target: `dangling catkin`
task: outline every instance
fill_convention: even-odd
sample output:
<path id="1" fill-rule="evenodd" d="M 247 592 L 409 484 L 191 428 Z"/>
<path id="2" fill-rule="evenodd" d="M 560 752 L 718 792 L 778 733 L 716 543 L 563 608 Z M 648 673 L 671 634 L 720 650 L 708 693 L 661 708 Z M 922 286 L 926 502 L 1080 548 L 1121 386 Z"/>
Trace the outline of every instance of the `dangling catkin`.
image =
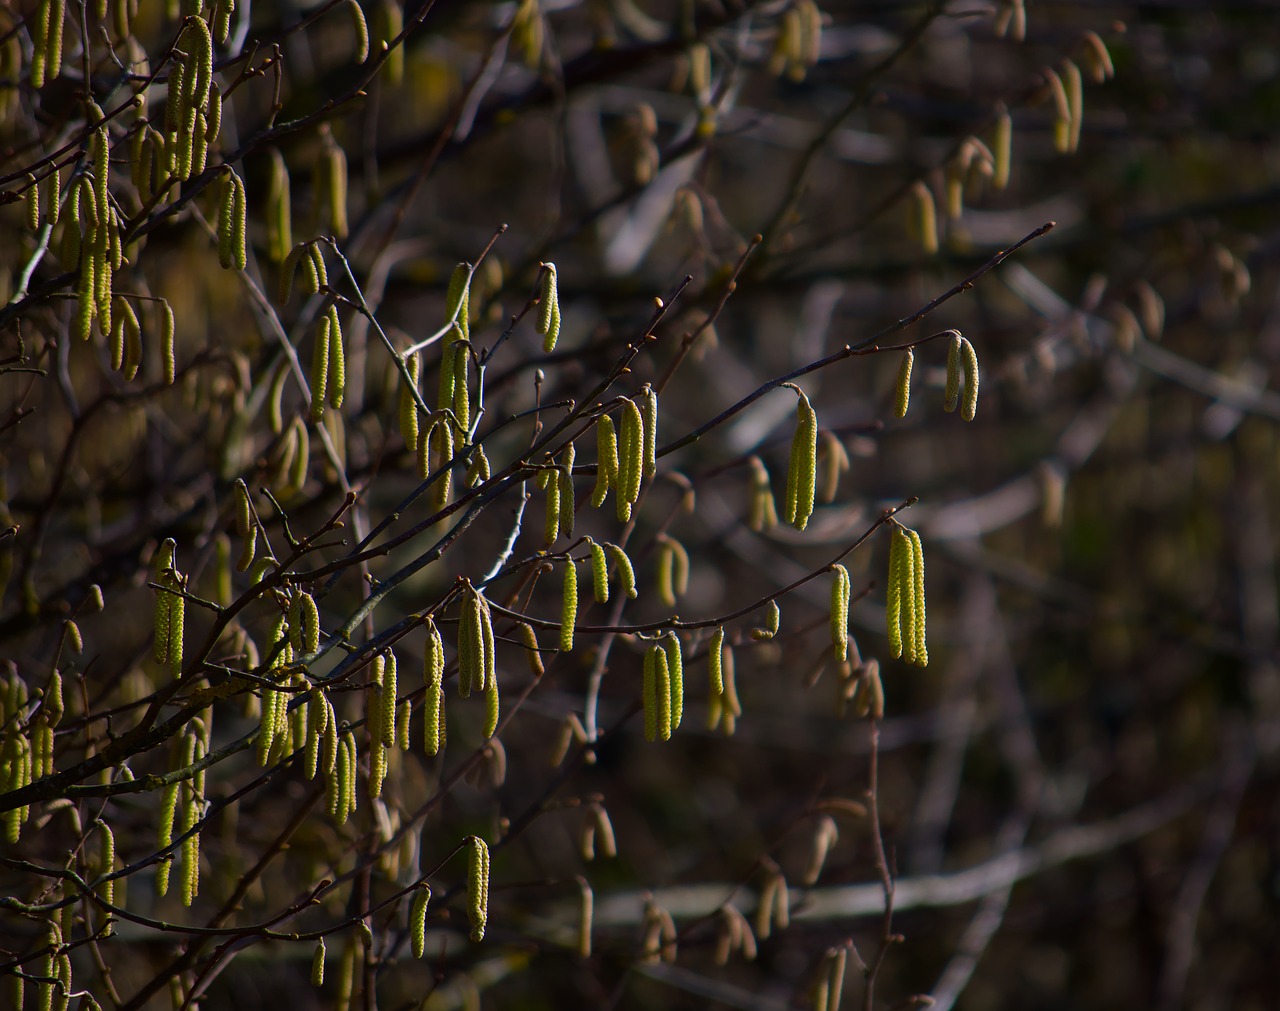
<path id="1" fill-rule="evenodd" d="M 541 264 L 542 270 L 539 289 L 539 312 L 536 328 L 538 333 L 544 335 L 543 349 L 546 354 L 553 351 L 558 339 L 561 320 L 558 295 L 557 274 L 555 264 L 550 262 Z"/>
<path id="2" fill-rule="evenodd" d="M 910 383 L 914 359 L 914 352 L 909 347 L 905 352 L 900 364 L 895 387 L 895 413 L 898 418 L 904 418 L 908 412 L 910 393 Z"/>
<path id="3" fill-rule="evenodd" d="M 961 379 L 961 356 L 964 340 L 958 331 L 953 331 L 948 346 L 946 381 L 944 392 L 944 410 L 949 413 L 954 412 L 959 402 Z"/>
<path id="4" fill-rule="evenodd" d="M 313 954 L 311 966 L 310 979 L 312 985 L 318 988 L 323 985 L 326 953 L 325 941 L 322 936 L 317 941 Z"/>
<path id="5" fill-rule="evenodd" d="M 913 200 L 913 226 L 916 238 L 926 255 L 934 255 L 938 252 L 939 244 L 936 208 L 933 194 L 927 184 L 918 180 L 910 187 Z"/>
<path id="6" fill-rule="evenodd" d="M 713 634 L 708 650 L 708 671 L 711 695 L 721 696 L 724 691 L 724 659 L 725 631 L 722 625 Z"/>
<path id="7" fill-rule="evenodd" d="M 771 529 L 777 525 L 776 506 L 772 490 L 770 476 L 761 458 L 753 455 L 749 461 L 751 472 L 749 497 L 749 517 L 748 524 L 751 530 L 758 532 Z"/>
<path id="8" fill-rule="evenodd" d="M 656 452 L 658 409 L 658 396 L 649 384 L 645 384 L 639 396 L 641 413 L 643 422 L 643 476 L 652 479 L 656 473 Z"/>
<path id="9" fill-rule="evenodd" d="M 468 914 L 471 926 L 471 938 L 475 943 L 483 940 L 487 923 L 488 905 L 490 856 L 487 844 L 475 835 L 468 837 L 469 855 L 467 888 Z"/>
<path id="10" fill-rule="evenodd" d="M 347 0 L 347 7 L 351 17 L 356 42 L 355 53 L 356 63 L 363 64 L 369 57 L 369 30 L 363 10 L 358 0 Z"/>
<path id="11" fill-rule="evenodd" d="M 555 470 L 544 470 L 539 477 L 545 480 L 545 505 L 544 542 L 547 547 L 551 546 L 559 536 L 560 524 L 560 483 Z"/>
<path id="12" fill-rule="evenodd" d="M 797 388 L 797 423 L 792 443 L 785 500 L 785 519 L 798 530 L 804 530 L 813 511 L 815 501 L 817 464 L 817 417 L 806 395 Z"/>
<path id="13" fill-rule="evenodd" d="M 925 667 L 929 663 L 926 642 L 926 626 L 923 545 L 917 531 L 911 530 L 906 532 L 910 540 L 912 555 L 911 575 L 912 613 L 913 617 L 912 632 L 912 649 L 909 658 L 916 666 Z"/>
<path id="14" fill-rule="evenodd" d="M 818 456 L 821 478 L 817 492 L 817 500 L 825 505 L 834 502 L 838 491 L 840 479 L 843 473 L 849 470 L 850 464 L 848 453 L 843 443 L 836 434 L 828 430 L 824 430 L 819 433 L 819 452 Z"/>
<path id="15" fill-rule="evenodd" d="M 578 605 L 577 575 L 576 564 L 572 558 L 566 558 L 566 565 L 564 573 L 562 591 L 562 604 L 559 647 L 562 652 L 570 652 L 573 648 L 575 627 Z"/>
<path id="16" fill-rule="evenodd" d="M 473 689 L 483 690 L 484 666 L 484 634 L 482 628 L 482 608 L 478 594 L 473 592 L 468 594 L 463 604 L 458 643 L 458 691 L 461 698 L 468 698 Z"/>
<path id="17" fill-rule="evenodd" d="M 636 599 L 638 595 L 633 567 L 629 557 L 621 546 L 611 543 L 604 546 L 616 567 L 620 585 L 629 599 Z"/>
<path id="18" fill-rule="evenodd" d="M 610 488 L 617 485 L 619 466 L 618 442 L 614 423 L 608 415 L 601 415 L 596 423 L 597 443 L 597 471 L 596 482 L 590 502 L 593 507 L 600 507 L 604 502 Z"/>
<path id="19" fill-rule="evenodd" d="M 964 381 L 964 395 L 961 412 L 962 419 L 969 422 L 975 419 L 979 387 L 979 373 L 976 352 L 971 343 L 962 337 L 961 353 Z"/>
<path id="20" fill-rule="evenodd" d="M 431 890 L 429 886 L 423 883 L 414 890 L 409 913 L 409 923 L 411 938 L 411 948 L 414 958 L 422 958 L 425 950 L 425 923 L 428 906 L 431 896 Z"/>
<path id="21" fill-rule="evenodd" d="M 270 148 L 268 152 L 271 162 L 267 203 L 267 243 L 268 255 L 273 263 L 283 263 L 289 256 L 292 249 L 290 178 L 283 156 L 277 148 Z"/>
<path id="22" fill-rule="evenodd" d="M 682 720 L 684 692 L 682 647 L 678 635 L 673 631 L 669 631 L 660 642 L 666 655 L 669 686 L 669 711 L 671 730 L 677 730 Z"/>
<path id="23" fill-rule="evenodd" d="M 639 497 L 643 468 L 642 456 L 644 445 L 643 419 L 639 409 L 633 401 L 628 400 L 624 402 L 618 440 L 618 475 L 616 505 L 619 522 L 625 522 L 630 519 L 632 507 Z"/>
<path id="24" fill-rule="evenodd" d="M 407 447 L 417 447 L 419 437 L 418 420 L 418 407 L 412 391 L 417 389 L 421 365 L 419 353 L 405 356 L 404 361 L 409 378 L 407 384 L 401 385 L 399 399 L 399 428 Z"/>
<path id="25" fill-rule="evenodd" d="M 608 568 L 606 554 L 603 546 L 593 541 L 590 543 L 593 583 L 593 594 L 597 603 L 604 604 L 608 602 L 609 598 Z"/>
<path id="26" fill-rule="evenodd" d="M 843 565 L 837 564 L 832 568 L 835 576 L 831 589 L 830 630 L 835 659 L 842 664 L 848 658 L 848 625 L 851 590 L 851 583 L 849 573 Z"/>
<path id="27" fill-rule="evenodd" d="M 902 614 L 904 602 L 903 587 L 908 584 L 911 564 L 911 543 L 900 527 L 895 526 L 890 536 L 888 575 L 886 583 L 886 629 L 891 656 L 897 658 L 902 656 L 904 647 L 902 628 Z"/>
<path id="28" fill-rule="evenodd" d="M 545 671 L 541 658 L 537 637 L 534 628 L 526 622 L 520 622 L 517 626 L 517 631 L 520 637 L 522 645 L 526 652 L 526 656 L 530 671 L 535 677 L 542 677 Z"/>

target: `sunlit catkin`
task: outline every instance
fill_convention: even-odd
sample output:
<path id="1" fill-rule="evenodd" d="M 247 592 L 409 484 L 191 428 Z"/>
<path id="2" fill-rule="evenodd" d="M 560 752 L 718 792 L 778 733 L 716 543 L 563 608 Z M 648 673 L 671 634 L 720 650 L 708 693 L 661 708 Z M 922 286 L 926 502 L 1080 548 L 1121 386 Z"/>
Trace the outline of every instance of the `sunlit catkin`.
<path id="1" fill-rule="evenodd" d="M 555 263 L 542 263 L 542 272 L 540 276 L 538 313 L 536 329 L 538 333 L 544 335 L 543 346 L 544 352 L 549 353 L 554 350 L 558 339 L 561 323 L 561 316 L 558 293 L 557 272 Z"/>
<path id="2" fill-rule="evenodd" d="M 463 602 L 458 635 L 458 693 L 463 698 L 469 697 L 473 689 L 483 690 L 484 654 L 482 623 L 482 609 L 478 595 L 471 591 Z"/>
<path id="3" fill-rule="evenodd" d="M 468 914 L 471 927 L 471 938 L 475 943 L 483 940 L 487 923 L 488 909 L 490 856 L 487 844 L 479 837 L 472 835 L 467 840 L 469 852 L 467 889 Z"/>
<path id="4" fill-rule="evenodd" d="M 411 948 L 414 958 L 422 958 L 425 950 L 425 925 L 427 909 L 432 894 L 429 886 L 423 883 L 414 890 L 410 905 L 409 918 L 409 925 L 411 940 Z"/>
<path id="5" fill-rule="evenodd" d="M 363 64 L 368 58 L 370 49 L 368 24 L 362 8 L 358 0 L 348 0 L 346 5 L 350 15 L 355 39 L 355 58 L 357 63 Z"/>
<path id="6" fill-rule="evenodd" d="M 911 530 L 906 532 L 910 542 L 912 555 L 911 574 L 912 615 L 913 619 L 911 629 L 911 651 L 908 659 L 917 666 L 922 667 L 927 666 L 928 660 L 926 641 L 926 627 L 924 563 L 921 539 L 917 531 Z"/>
<path id="7" fill-rule="evenodd" d="M 322 420 L 328 393 L 328 381 L 330 369 L 330 354 L 332 321 L 327 314 L 320 317 L 314 342 L 310 374 L 310 394 L 311 398 L 310 415 L 312 423 L 318 423 Z"/>
<path id="8" fill-rule="evenodd" d="M 886 630 L 891 656 L 897 658 L 902 656 L 904 648 L 902 625 L 904 601 L 903 585 L 910 585 L 911 554 L 912 550 L 910 542 L 901 528 L 895 526 L 890 535 L 890 545 L 886 594 Z"/>
<path id="9" fill-rule="evenodd" d="M 897 375 L 895 390 L 895 415 L 899 418 L 905 417 L 908 411 L 910 394 L 910 383 L 914 359 L 914 352 L 909 347 L 905 352 L 901 361 Z"/>
<path id="10" fill-rule="evenodd" d="M 642 389 L 638 398 L 643 422 L 643 476 L 652 479 L 656 473 L 656 456 L 658 413 L 658 399 L 657 394 L 650 385 L 646 384 Z"/>
<path id="11" fill-rule="evenodd" d="M 724 664 L 725 630 L 723 626 L 717 628 L 712 637 L 708 649 L 708 672 L 710 692 L 713 696 L 721 696 L 724 691 Z"/>
<path id="12" fill-rule="evenodd" d="M 226 167 L 221 174 L 220 189 L 218 236 L 218 252 L 220 265 L 225 269 L 244 270 L 247 262 L 246 230 L 247 226 L 247 209 L 244 184 L 232 168 Z"/>
<path id="13" fill-rule="evenodd" d="M 612 543 L 604 545 L 615 566 L 619 583 L 629 599 L 636 599 L 638 595 L 634 570 L 630 558 L 621 546 Z"/>
<path id="14" fill-rule="evenodd" d="M 421 365 L 419 353 L 405 355 L 404 362 L 408 377 L 407 382 L 403 377 L 399 395 L 399 428 L 406 446 L 412 448 L 417 446 L 419 437 L 418 416 L 418 406 L 413 393 L 418 387 Z"/>
<path id="15" fill-rule="evenodd" d="M 564 652 L 569 652 L 573 649 L 575 628 L 578 606 L 578 596 L 576 564 L 571 557 L 566 559 L 562 588 L 562 602 L 559 649 Z"/>
<path id="16" fill-rule="evenodd" d="M 608 568 L 606 553 L 603 546 L 593 541 L 590 545 L 593 583 L 593 596 L 597 603 L 604 604 L 608 602 L 609 598 Z"/>
<path id="17" fill-rule="evenodd" d="M 951 331 L 952 335 L 948 345 L 946 380 L 944 391 L 944 410 L 949 413 L 954 412 L 958 406 L 962 375 L 961 362 L 964 339 L 958 331 Z"/>
<path id="18" fill-rule="evenodd" d="M 619 462 L 617 433 L 612 419 L 607 415 L 601 415 L 596 423 L 597 445 L 597 469 L 596 482 L 590 502 L 593 507 L 600 507 L 604 502 L 611 487 L 615 486 L 618 480 Z"/>
<path id="19" fill-rule="evenodd" d="M 961 417 L 966 421 L 973 421 L 976 414 L 979 386 L 979 372 L 976 352 L 971 343 L 966 339 L 962 337 L 960 351 L 964 382 L 964 393 L 961 411 Z"/>
<path id="20" fill-rule="evenodd" d="M 645 654 L 642 673 L 642 699 L 645 736 L 648 741 L 669 740 L 671 735 L 671 683 L 667 652 L 661 644 L 653 643 Z"/>
<path id="21" fill-rule="evenodd" d="M 818 430 L 817 417 L 806 395 L 797 386 L 797 420 L 791 450 L 785 499 L 784 519 L 798 530 L 804 530 L 813 511 L 816 493 L 817 463 L 817 438 Z"/>
<path id="22" fill-rule="evenodd" d="M 780 607 L 775 600 L 770 600 L 766 608 L 766 621 L 764 625 L 752 629 L 750 633 L 751 638 L 756 641 L 767 641 L 773 639 L 777 634 L 780 628 Z"/>
<path id="23" fill-rule="evenodd" d="M 544 543 L 549 547 L 558 539 L 560 527 L 560 485 L 556 472 L 552 470 L 543 470 L 539 477 L 545 484 Z"/>
<path id="24" fill-rule="evenodd" d="M 623 406 L 618 439 L 618 476 L 616 492 L 617 517 L 621 523 L 630 520 L 632 508 L 639 498 L 643 469 L 643 419 L 639 409 L 633 401 L 627 400 Z"/>
<path id="25" fill-rule="evenodd" d="M 677 730 L 682 721 L 684 693 L 683 662 L 682 648 L 679 636 L 673 631 L 669 631 L 660 642 L 666 655 L 669 686 L 669 708 L 671 731 Z"/>
<path id="26" fill-rule="evenodd" d="M 831 589 L 830 618 L 830 631 L 835 659 L 842 663 L 848 658 L 848 626 L 851 591 L 851 580 L 847 570 L 843 565 L 837 564 L 832 567 L 834 578 Z"/>

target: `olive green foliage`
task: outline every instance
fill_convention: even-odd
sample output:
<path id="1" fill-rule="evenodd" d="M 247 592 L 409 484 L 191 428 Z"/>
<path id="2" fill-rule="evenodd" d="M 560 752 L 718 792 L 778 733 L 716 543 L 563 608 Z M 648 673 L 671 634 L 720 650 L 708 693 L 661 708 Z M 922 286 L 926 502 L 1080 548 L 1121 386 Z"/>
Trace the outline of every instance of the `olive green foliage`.
<path id="1" fill-rule="evenodd" d="M 1039 1007 L 1276 1007 L 1280 994 L 1264 941 L 1277 933 L 1274 857 L 1280 622 L 1277 616 L 1277 200 L 1280 23 L 1266 5 L 670 0 L 474 3 L 37 0 L 0 9 L 0 1007 L 742 1008 Z"/>

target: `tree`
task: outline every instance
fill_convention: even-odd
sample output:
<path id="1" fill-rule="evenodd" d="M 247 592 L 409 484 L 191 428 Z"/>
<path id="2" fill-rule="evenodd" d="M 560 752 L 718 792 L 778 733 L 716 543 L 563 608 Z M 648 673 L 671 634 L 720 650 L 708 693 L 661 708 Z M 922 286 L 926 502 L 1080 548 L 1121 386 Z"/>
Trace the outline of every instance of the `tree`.
<path id="1" fill-rule="evenodd" d="M 32 1006 L 423 1006 L 813 1006 L 983 1003 L 1206 1004 L 1215 993 L 1265 1007 L 1276 990 L 1265 957 L 1227 946 L 1276 926 L 1274 896 L 1257 894 L 1275 785 L 1275 399 L 1270 318 L 1276 194 L 1266 148 L 1278 30 L 1265 7 L 1106 11 L 1087 5 L 861 5 L 793 0 L 657 3 L 78 3 L 39 0 L 0 21 L 4 215 L 2 611 L 3 983 Z"/>

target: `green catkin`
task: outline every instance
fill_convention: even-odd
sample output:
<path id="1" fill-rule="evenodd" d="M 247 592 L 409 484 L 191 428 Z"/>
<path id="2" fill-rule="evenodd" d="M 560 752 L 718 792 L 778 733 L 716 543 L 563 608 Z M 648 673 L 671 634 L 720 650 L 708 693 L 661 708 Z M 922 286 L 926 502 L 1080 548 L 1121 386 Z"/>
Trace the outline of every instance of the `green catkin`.
<path id="1" fill-rule="evenodd" d="M 268 256 L 273 263 L 284 263 L 293 248 L 291 224 L 291 190 L 289 173 L 282 154 L 277 148 L 270 148 L 268 152 L 271 162 L 267 203 L 267 242 Z"/>
<path id="2" fill-rule="evenodd" d="M 473 689 L 482 690 L 483 664 L 483 633 L 481 627 L 482 611 L 478 596 L 471 592 L 464 601 L 459 628 L 458 653 L 458 689 L 460 697 L 467 698 Z"/>
<path id="3" fill-rule="evenodd" d="M 452 388 L 453 392 L 452 407 L 460 432 L 470 432 L 470 399 L 468 386 L 470 357 L 468 344 L 458 341 L 452 345 L 452 356 L 447 356 L 453 372 Z"/>
<path id="4" fill-rule="evenodd" d="M 962 338 L 961 359 L 964 381 L 964 394 L 961 411 L 962 420 L 973 421 L 976 414 L 979 386 L 979 373 L 976 352 L 971 343 L 966 339 Z"/>
<path id="5" fill-rule="evenodd" d="M 389 649 L 386 654 L 381 685 L 381 703 L 379 709 L 379 739 L 384 748 L 394 747 L 396 743 L 396 729 L 395 725 L 398 696 L 398 663 L 395 653 Z"/>
<path id="6" fill-rule="evenodd" d="M 711 694 L 718 696 L 724 693 L 724 657 L 725 629 L 721 625 L 713 634 L 708 651 L 708 670 Z"/>
<path id="7" fill-rule="evenodd" d="M 32 231 L 37 231 L 41 224 L 40 203 L 40 188 L 35 176 L 31 173 L 27 173 L 24 179 L 26 188 L 24 193 L 27 218 L 27 227 Z"/>
<path id="8" fill-rule="evenodd" d="M 306 252 L 305 244 L 298 244 L 289 252 L 280 269 L 279 278 L 276 296 L 277 304 L 283 306 L 287 304 L 291 295 L 295 276 Z M 307 256 L 307 266 L 304 270 L 311 271 L 311 259 Z"/>
<path id="9" fill-rule="evenodd" d="M 571 442 L 563 452 L 557 474 L 557 478 L 560 488 L 560 523 L 559 532 L 561 536 L 572 537 L 576 522 L 576 509 L 575 494 L 572 475 L 576 454 L 576 446 Z"/>
<path id="10" fill-rule="evenodd" d="M 642 389 L 639 397 L 643 424 L 643 476 L 652 479 L 656 474 L 656 459 L 658 408 L 658 397 L 652 387 L 647 384 Z"/>
<path id="11" fill-rule="evenodd" d="M 411 902 L 409 914 L 409 925 L 411 937 L 411 947 L 414 958 L 422 959 L 425 949 L 425 927 L 426 915 L 431 895 L 431 888 L 424 883 L 415 888 Z"/>
<path id="12" fill-rule="evenodd" d="M 638 595 L 634 570 L 630 559 L 623 548 L 616 544 L 606 544 L 605 547 L 616 567 L 619 582 L 629 599 L 636 599 Z"/>
<path id="13" fill-rule="evenodd" d="M 816 493 L 817 467 L 817 417 L 806 395 L 797 389 L 797 422 L 791 449 L 785 501 L 785 519 L 798 530 L 804 530 L 813 511 Z"/>
<path id="14" fill-rule="evenodd" d="M 39 181 L 39 198 L 41 213 L 41 221 L 51 227 L 57 224 L 60 216 L 61 168 L 56 166 Z"/>
<path id="15" fill-rule="evenodd" d="M 218 84 L 215 82 L 211 84 L 208 104 L 204 113 L 205 121 L 204 139 L 207 145 L 212 145 L 217 139 L 220 133 L 222 114 L 222 97 L 221 90 Z M 287 254 L 288 246 L 285 251 Z"/>
<path id="16" fill-rule="evenodd" d="M 166 851 L 172 844 L 172 832 L 178 797 L 180 784 L 175 782 L 164 786 L 159 815 L 157 844 L 160 851 Z M 172 859 L 172 855 L 165 854 L 157 865 L 155 887 L 158 896 L 162 897 L 167 894 Z"/>
<path id="17" fill-rule="evenodd" d="M 163 366 L 163 378 L 166 385 L 171 385 L 175 382 L 176 374 L 175 323 L 173 309 L 168 300 L 160 299 L 158 303 L 161 323 L 161 354 Z"/>
<path id="18" fill-rule="evenodd" d="M 468 911 L 472 941 L 479 942 L 483 940 L 487 923 L 488 905 L 490 856 L 487 844 L 477 836 L 470 836 L 468 840 L 469 856 L 467 889 Z"/>
<path id="19" fill-rule="evenodd" d="M 546 671 L 541 659 L 540 650 L 536 632 L 532 626 L 526 622 L 520 622 L 517 626 L 517 631 L 522 645 L 525 650 L 530 672 L 536 677 L 541 678 Z"/>
<path id="20" fill-rule="evenodd" d="M 362 64 L 369 58 L 369 34 L 368 25 L 362 8 L 358 0 L 347 0 L 347 7 L 351 17 L 356 41 L 355 57 L 357 63 Z"/>
<path id="21" fill-rule="evenodd" d="M 837 563 L 832 570 L 835 576 L 831 589 L 830 630 L 835 660 L 843 664 L 848 658 L 848 625 L 851 590 L 851 581 L 847 568 Z"/>
<path id="22" fill-rule="evenodd" d="M 388 46 L 403 31 L 403 14 L 399 0 L 380 0 L 376 13 L 376 36 L 383 47 Z M 403 42 L 387 50 L 383 68 L 387 83 L 392 86 L 397 86 L 403 81 L 405 61 Z"/>
<path id="23" fill-rule="evenodd" d="M 1081 71 L 1073 60 L 1064 60 L 1063 65 L 1063 82 L 1069 110 L 1067 152 L 1072 154 L 1078 150 L 1081 134 L 1083 111 L 1083 85 Z"/>
<path id="24" fill-rule="evenodd" d="M 485 692 L 486 714 L 483 732 L 485 739 L 489 739 L 493 737 L 496 731 L 500 715 L 500 693 L 495 669 L 487 675 Z"/>
<path id="25" fill-rule="evenodd" d="M 572 558 L 567 558 L 563 579 L 562 594 L 562 604 L 559 649 L 564 652 L 570 652 L 573 648 L 575 627 L 578 605 L 578 597 L 576 564 Z"/>
<path id="26" fill-rule="evenodd" d="M 669 684 L 669 712 L 672 732 L 678 728 L 682 722 L 684 691 L 682 647 L 678 635 L 673 631 L 666 633 L 661 644 L 666 655 Z"/>
<path id="27" fill-rule="evenodd" d="M 604 604 L 609 601 L 609 591 L 607 559 L 604 547 L 593 540 L 590 545 L 593 582 L 593 595 L 597 603 Z"/>
<path id="28" fill-rule="evenodd" d="M 399 408 L 399 428 L 407 447 L 415 447 L 418 443 L 419 434 L 418 419 L 418 405 L 412 392 L 418 388 L 421 364 L 419 354 L 405 355 L 404 362 L 408 377 L 408 382 L 400 387 Z"/>
<path id="29" fill-rule="evenodd" d="M 888 571 L 886 586 L 886 628 L 891 658 L 902 657 L 904 647 L 902 629 L 903 589 L 911 564 L 911 549 L 909 540 L 899 527 L 895 527 L 891 535 Z"/>
<path id="30" fill-rule="evenodd" d="M 958 406 L 961 382 L 961 361 L 964 338 L 956 331 L 952 331 L 952 336 L 948 345 L 946 380 L 944 392 L 944 410 L 949 413 L 954 412 Z"/>
<path id="31" fill-rule="evenodd" d="M 775 599 L 767 604 L 766 617 L 766 622 L 764 626 L 753 628 L 750 633 L 752 639 L 758 641 L 767 641 L 773 639 L 778 633 L 780 626 L 780 609 Z"/>
<path id="32" fill-rule="evenodd" d="M 311 399 L 310 416 L 313 424 L 317 424 L 322 420 L 328 391 L 327 387 L 330 368 L 331 318 L 326 314 L 320 318 L 313 348 L 310 376 L 310 389 Z"/>
<path id="33" fill-rule="evenodd" d="M 620 523 L 630 520 L 632 507 L 639 497 L 643 468 L 643 419 L 639 409 L 633 401 L 624 402 L 618 440 L 618 479 L 616 493 L 617 516 Z"/>
<path id="34" fill-rule="evenodd" d="M 327 313 L 330 325 L 329 334 L 329 365 L 327 382 L 329 406 L 336 410 L 341 408 L 344 400 L 346 381 L 346 365 L 344 341 L 340 319 L 336 305 L 331 305 Z"/>
<path id="35" fill-rule="evenodd" d="M 247 210 L 243 183 L 233 169 L 228 167 L 221 175 L 219 208 L 218 247 L 219 262 L 223 269 L 245 270 L 247 252 L 246 241 Z"/>
<path id="36" fill-rule="evenodd" d="M 469 310 L 470 296 L 470 287 L 473 271 L 472 265 L 464 261 L 455 266 L 446 291 L 446 319 L 457 325 L 457 334 L 464 340 L 470 340 L 470 314 Z"/>
<path id="37" fill-rule="evenodd" d="M 301 651 L 308 656 L 314 654 L 319 650 L 320 623 L 317 605 L 314 598 L 308 593 L 302 591 L 299 595 L 302 632 Z"/>
<path id="38" fill-rule="evenodd" d="M 895 391 L 895 413 L 898 418 L 904 418 L 908 412 L 910 393 L 910 383 L 914 359 L 914 353 L 912 349 L 907 349 L 902 358 L 897 376 Z"/>
<path id="39" fill-rule="evenodd" d="M 410 730 L 412 715 L 412 701 L 406 697 L 396 706 L 395 725 L 395 734 L 396 748 L 401 751 L 408 751 L 411 746 Z"/>
<path id="40" fill-rule="evenodd" d="M 920 667 L 925 667 L 928 663 L 928 655 L 926 641 L 926 628 L 924 566 L 922 543 L 918 532 L 912 530 L 907 532 L 911 543 L 912 555 L 912 589 L 914 622 L 912 632 L 912 649 L 911 662 Z"/>
<path id="41" fill-rule="evenodd" d="M 672 730 L 671 693 L 671 682 L 668 655 L 659 643 L 650 648 L 654 654 L 654 702 L 656 722 L 656 739 L 663 741 L 670 740 Z"/>
<path id="42" fill-rule="evenodd" d="M 181 900 L 184 907 L 190 907 L 198 893 L 199 883 L 199 832 L 194 830 L 199 818 L 199 806 L 194 798 L 186 798 L 184 789 L 181 830 L 185 837 L 180 845 L 183 868 Z"/>
<path id="43" fill-rule="evenodd" d="M 592 506 L 598 508 L 603 504 L 611 487 L 618 483 L 619 460 L 617 435 L 613 421 L 608 415 L 602 415 L 596 422 L 597 446 L 597 469 L 596 482 L 590 502 Z"/>
<path id="44" fill-rule="evenodd" d="M 538 333 L 544 335 L 543 349 L 546 354 L 554 351 L 559 335 L 561 320 L 558 295 L 557 270 L 554 264 L 548 262 L 541 265 L 539 313 L 536 328 Z"/>
<path id="45" fill-rule="evenodd" d="M 101 213 L 108 207 L 109 157 L 109 138 L 108 127 L 104 123 L 92 133 L 89 143 L 89 156 L 92 167 L 95 202 Z"/>
<path id="46" fill-rule="evenodd" d="M 544 470 L 540 476 L 545 479 L 545 509 L 544 542 L 547 547 L 551 546 L 559 536 L 561 503 L 560 496 L 560 484 L 555 471 Z"/>
<path id="47" fill-rule="evenodd" d="M 95 867 L 98 876 L 109 876 L 114 872 L 115 852 L 115 844 L 113 832 L 104 820 L 99 823 L 99 850 Z M 109 906 L 114 904 L 114 881 L 108 879 L 99 886 L 97 894 L 102 901 Z"/>
<path id="48" fill-rule="evenodd" d="M 325 969 L 326 950 L 324 938 L 320 937 L 317 941 L 313 954 L 311 965 L 310 980 L 312 985 L 318 988 L 323 986 Z"/>

